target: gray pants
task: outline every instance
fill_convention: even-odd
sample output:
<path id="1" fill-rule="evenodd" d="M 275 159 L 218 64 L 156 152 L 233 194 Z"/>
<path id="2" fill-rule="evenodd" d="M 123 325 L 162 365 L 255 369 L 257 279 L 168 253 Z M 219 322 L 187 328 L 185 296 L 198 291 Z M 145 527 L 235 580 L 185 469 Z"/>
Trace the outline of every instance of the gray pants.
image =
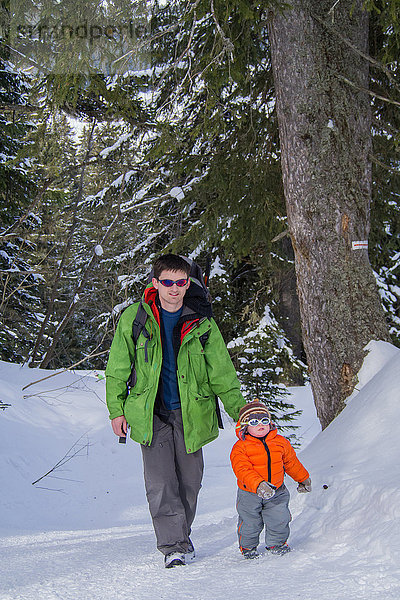
<path id="1" fill-rule="evenodd" d="M 265 542 L 266 546 L 282 545 L 286 542 L 289 536 L 289 523 L 291 519 L 291 515 L 288 506 L 290 495 L 285 485 L 282 485 L 271 499 L 267 500 L 263 500 L 254 493 L 243 490 L 239 488 L 237 496 L 238 526 L 238 536 L 240 548 L 253 548 L 258 546 L 260 534 L 265 526 Z"/>
<path id="2" fill-rule="evenodd" d="M 161 420 L 154 414 L 154 432 L 151 446 L 141 446 L 143 459 L 146 493 L 157 541 L 157 548 L 165 555 L 171 552 L 187 552 L 191 545 L 189 537 L 196 510 L 198 494 L 200 490 L 203 473 L 203 457 L 201 449 L 194 453 L 187 454 L 184 441 L 181 409 L 171 411 L 167 423 Z"/>

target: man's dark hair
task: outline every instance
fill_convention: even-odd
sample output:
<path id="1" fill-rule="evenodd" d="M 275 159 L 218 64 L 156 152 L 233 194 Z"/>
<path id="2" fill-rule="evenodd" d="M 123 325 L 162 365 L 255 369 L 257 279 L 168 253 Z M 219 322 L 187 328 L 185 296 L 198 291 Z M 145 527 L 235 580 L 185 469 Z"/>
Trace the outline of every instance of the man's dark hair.
<path id="1" fill-rule="evenodd" d="M 189 278 L 190 270 L 190 266 L 188 262 L 178 255 L 174 254 L 166 254 L 159 257 L 155 262 L 153 266 L 154 277 L 158 278 L 163 270 L 169 270 L 174 272 L 179 271 L 183 271 Z"/>

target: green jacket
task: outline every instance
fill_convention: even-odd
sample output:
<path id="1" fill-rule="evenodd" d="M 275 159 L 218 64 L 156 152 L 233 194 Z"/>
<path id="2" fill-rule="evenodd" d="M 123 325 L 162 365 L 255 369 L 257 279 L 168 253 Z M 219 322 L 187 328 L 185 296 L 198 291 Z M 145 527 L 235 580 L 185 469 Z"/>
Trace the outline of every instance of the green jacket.
<path id="1" fill-rule="evenodd" d="M 240 408 L 246 403 L 240 391 L 240 383 L 221 334 L 214 320 L 207 318 L 193 319 L 190 309 L 184 306 L 182 316 L 187 316 L 188 332 L 183 336 L 177 358 L 177 373 L 186 448 L 188 453 L 194 452 L 218 436 L 218 425 L 215 406 L 215 396 L 219 397 L 229 415 L 236 422 Z M 124 415 L 131 428 L 131 438 L 143 445 L 151 444 L 153 433 L 153 414 L 161 370 L 162 355 L 160 327 L 157 319 L 148 303 L 142 302 L 148 315 L 146 325 L 150 338 L 145 349 L 146 338 L 141 333 L 137 342 L 136 362 L 137 382 L 128 395 L 127 382 L 130 375 L 134 351 L 132 327 L 139 303 L 129 306 L 121 315 L 111 347 L 106 372 L 106 399 L 111 419 Z M 199 338 L 209 329 L 208 338 L 203 348 Z"/>

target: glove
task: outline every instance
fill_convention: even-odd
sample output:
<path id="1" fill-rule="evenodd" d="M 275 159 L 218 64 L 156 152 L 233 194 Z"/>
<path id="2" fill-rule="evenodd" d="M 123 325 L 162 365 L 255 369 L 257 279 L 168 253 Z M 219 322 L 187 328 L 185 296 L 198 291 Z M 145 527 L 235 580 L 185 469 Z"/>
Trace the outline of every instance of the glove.
<path id="1" fill-rule="evenodd" d="M 257 488 L 256 492 L 257 496 L 258 496 L 266 500 L 271 498 L 275 495 L 276 487 L 271 484 L 267 483 L 266 481 L 262 481 Z"/>
<path id="2" fill-rule="evenodd" d="M 297 490 L 300 494 L 301 493 L 311 492 L 312 489 L 311 480 L 312 479 L 308 478 L 306 480 L 298 484 Z"/>

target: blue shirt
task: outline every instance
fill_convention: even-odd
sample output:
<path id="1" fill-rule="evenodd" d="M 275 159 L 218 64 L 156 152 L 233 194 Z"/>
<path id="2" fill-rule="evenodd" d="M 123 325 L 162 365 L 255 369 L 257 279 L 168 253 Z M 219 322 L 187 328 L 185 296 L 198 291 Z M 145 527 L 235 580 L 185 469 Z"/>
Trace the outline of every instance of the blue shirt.
<path id="1" fill-rule="evenodd" d="M 182 308 L 175 312 L 171 312 L 161 309 L 161 321 L 162 325 L 161 330 L 162 341 L 163 359 L 161 373 L 163 396 L 164 405 L 167 410 L 177 409 L 181 407 L 178 388 L 177 375 L 177 368 L 174 348 L 173 345 L 173 331 L 179 320 L 182 312 Z"/>

